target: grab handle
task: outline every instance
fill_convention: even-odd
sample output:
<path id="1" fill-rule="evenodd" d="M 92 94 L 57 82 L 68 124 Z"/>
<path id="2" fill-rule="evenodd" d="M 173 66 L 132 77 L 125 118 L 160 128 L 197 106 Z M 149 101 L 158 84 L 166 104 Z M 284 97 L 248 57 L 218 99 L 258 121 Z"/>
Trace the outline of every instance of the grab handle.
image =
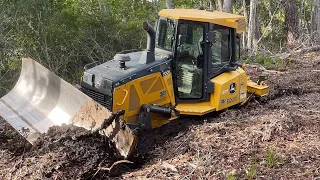
<path id="1" fill-rule="evenodd" d="M 129 92 L 125 89 L 122 90 L 126 93 L 125 94 L 123 101 L 121 103 L 117 103 L 118 106 L 122 106 L 124 103 L 127 97 L 128 93 Z"/>

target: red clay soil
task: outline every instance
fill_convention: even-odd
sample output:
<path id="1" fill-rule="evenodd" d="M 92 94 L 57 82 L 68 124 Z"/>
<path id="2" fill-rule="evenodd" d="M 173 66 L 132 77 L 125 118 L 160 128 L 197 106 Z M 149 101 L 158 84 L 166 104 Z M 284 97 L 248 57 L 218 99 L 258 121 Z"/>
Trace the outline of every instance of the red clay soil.
<path id="1" fill-rule="evenodd" d="M 280 72 L 276 69 L 271 71 L 267 70 L 268 78 L 267 82 L 270 86 L 270 96 L 259 99 L 252 99 L 244 106 L 230 109 L 222 112 L 210 114 L 204 117 L 183 117 L 159 128 L 143 133 L 139 139 L 139 143 L 133 155 L 130 159 L 135 165 L 125 168 L 126 172 L 117 178 L 126 179 L 143 179 L 147 178 L 158 179 L 256 179 L 312 179 L 320 176 L 320 71 L 320 54 L 315 53 L 302 56 L 288 64 Z M 105 167 L 110 167 L 112 163 L 118 160 L 113 148 L 106 138 L 89 132 L 81 128 L 71 126 L 53 127 L 47 134 L 43 134 L 34 147 L 31 146 L 3 120 L 0 123 L 0 179 L 108 179 L 109 175 Z M 252 77 L 257 77 L 257 69 L 248 66 L 247 71 Z"/>

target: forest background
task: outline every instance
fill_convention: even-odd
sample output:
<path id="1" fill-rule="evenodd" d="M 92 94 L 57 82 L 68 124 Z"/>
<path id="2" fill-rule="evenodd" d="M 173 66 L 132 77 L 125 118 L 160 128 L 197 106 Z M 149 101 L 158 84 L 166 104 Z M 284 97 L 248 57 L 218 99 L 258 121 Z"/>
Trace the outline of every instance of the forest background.
<path id="1" fill-rule="evenodd" d="M 286 52 L 293 52 L 304 48 L 317 47 L 320 43 L 320 21 L 319 0 L 89 0 L 0 0 L 0 96 L 6 93 L 11 89 L 19 74 L 22 57 L 30 57 L 36 60 L 64 79 L 71 83 L 78 83 L 83 71 L 83 65 L 95 61 L 104 62 L 113 57 L 117 52 L 128 49 L 144 49 L 146 45 L 146 36 L 141 27 L 143 21 L 155 22 L 159 10 L 166 8 L 197 8 L 201 6 L 208 10 L 218 10 L 246 16 L 247 32 L 241 35 L 242 61 L 261 63 L 266 66 L 276 66 L 282 59 L 278 54 Z"/>

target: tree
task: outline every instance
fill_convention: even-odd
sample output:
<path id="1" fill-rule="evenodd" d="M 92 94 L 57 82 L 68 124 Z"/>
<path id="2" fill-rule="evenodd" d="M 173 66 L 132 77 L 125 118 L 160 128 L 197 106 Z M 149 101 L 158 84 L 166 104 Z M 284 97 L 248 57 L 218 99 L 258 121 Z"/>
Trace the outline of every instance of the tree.
<path id="1" fill-rule="evenodd" d="M 285 24 L 286 36 L 287 48 L 290 49 L 292 48 L 296 40 L 299 35 L 299 31 L 298 27 L 299 21 L 298 16 L 298 12 L 296 4 L 296 0 L 287 0 L 285 4 Z"/>
<path id="2" fill-rule="evenodd" d="M 248 20 L 248 16 L 247 7 L 246 0 L 243 0 L 242 5 L 243 11 L 244 17 L 245 15 L 246 29 L 248 29 L 248 23 L 249 25 Z M 242 38 L 242 48 L 245 49 L 246 47 L 246 42 L 247 32 L 244 32 Z"/>
<path id="3" fill-rule="evenodd" d="M 261 30 L 261 28 L 259 22 L 259 6 L 260 2 L 259 4 L 260 1 L 258 0 L 256 6 L 256 11 L 255 13 L 257 14 L 254 19 L 255 21 L 255 27 L 253 41 L 253 48 L 254 52 L 257 52 L 258 50 L 259 45 L 258 47 L 260 36 L 262 35 Z"/>
<path id="4" fill-rule="evenodd" d="M 171 1 L 173 0 L 166 0 L 166 8 L 169 9 L 174 9 L 175 7 L 173 2 Z"/>
<path id="5" fill-rule="evenodd" d="M 314 0 L 314 10 L 312 16 L 313 21 L 312 24 L 313 26 L 312 27 L 313 39 L 316 44 L 320 44 L 320 19 L 319 4 L 320 6 L 319 0 Z"/>
<path id="6" fill-rule="evenodd" d="M 223 8 L 222 4 L 223 6 L 222 1 L 223 0 L 215 0 L 215 2 L 217 10 L 221 11 L 223 10 L 222 6 Z"/>
<path id="7" fill-rule="evenodd" d="M 256 0 L 251 0 L 250 6 L 250 10 L 249 23 L 248 28 L 247 47 L 250 52 L 251 50 L 251 53 L 256 52 L 257 49 L 253 49 L 257 46 L 254 46 L 254 40 L 253 40 L 256 36 L 257 30 L 256 26 L 258 25 L 256 24 L 258 16 L 257 15 L 257 5 L 258 1 Z"/>
<path id="8" fill-rule="evenodd" d="M 231 13 L 232 11 L 232 0 L 224 0 L 223 5 L 223 11 L 226 12 Z"/>

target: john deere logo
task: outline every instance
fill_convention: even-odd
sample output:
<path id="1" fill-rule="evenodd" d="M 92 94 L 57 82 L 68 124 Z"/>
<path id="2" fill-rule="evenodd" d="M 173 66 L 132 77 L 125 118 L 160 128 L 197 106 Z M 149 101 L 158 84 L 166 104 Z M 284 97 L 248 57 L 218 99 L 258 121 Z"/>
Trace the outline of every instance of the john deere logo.
<path id="1" fill-rule="evenodd" d="M 236 84 L 234 82 L 230 84 L 230 87 L 229 92 L 232 94 L 236 92 Z"/>

